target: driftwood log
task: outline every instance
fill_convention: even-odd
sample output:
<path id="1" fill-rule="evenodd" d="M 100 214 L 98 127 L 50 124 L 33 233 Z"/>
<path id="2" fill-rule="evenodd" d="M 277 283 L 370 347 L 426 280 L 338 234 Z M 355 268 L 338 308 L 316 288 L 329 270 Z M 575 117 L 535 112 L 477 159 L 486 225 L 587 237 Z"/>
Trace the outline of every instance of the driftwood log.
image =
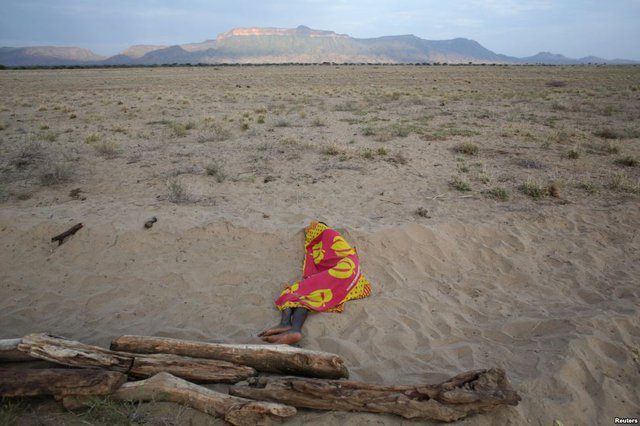
<path id="1" fill-rule="evenodd" d="M 59 245 L 63 244 L 64 241 L 68 236 L 73 235 L 83 227 L 83 223 L 78 223 L 66 231 L 53 237 L 52 237 L 51 241 L 53 242 L 57 241 Z"/>
<path id="2" fill-rule="evenodd" d="M 521 398 L 511 387 L 504 371 L 499 369 L 472 371 L 458 375 L 445 382 L 435 385 L 401 386 L 392 386 L 369 384 L 360 382 L 316 379 L 293 377 L 258 377 L 249 379 L 246 383 L 239 383 L 229 389 L 230 394 L 247 398 L 279 402 L 298 407 L 324 410 L 363 411 L 378 413 L 391 413 L 407 418 L 425 418 L 447 422 L 459 420 L 471 414 L 487 412 L 501 405 L 517 405 Z"/>
<path id="3" fill-rule="evenodd" d="M 225 361 L 164 354 L 146 355 L 113 351 L 46 334 L 33 334 L 23 337 L 17 349 L 33 357 L 68 366 L 88 368 L 102 368 L 117 371 L 139 377 L 148 377 L 160 372 L 165 371 L 188 380 L 199 382 L 213 382 L 234 383 L 255 375 L 256 371 L 250 367 L 238 365 Z"/>
<path id="4" fill-rule="evenodd" d="M 348 371 L 342 358 L 334 354 L 297 348 L 287 345 L 225 344 L 200 342 L 168 338 L 126 335 L 117 338 L 111 342 L 111 350 L 124 351 L 138 353 L 168 353 L 198 358 L 217 359 L 252 367 L 259 371 L 266 372 L 332 379 L 344 378 L 348 377 Z"/>
<path id="5" fill-rule="evenodd" d="M 209 389 L 189 382 L 167 373 L 159 373 L 148 379 L 126 383 L 109 396 L 110 399 L 122 401 L 153 401 L 157 402 L 168 401 L 188 406 L 208 414 L 222 417 L 229 423 L 235 425 L 245 425 L 268 424 L 274 419 L 290 417 L 296 414 L 297 410 L 293 407 L 277 403 L 261 401 L 255 401 L 218 392 Z M 62 399 L 65 408 L 73 410 L 91 405 L 93 398 L 81 396 L 69 396 Z"/>
<path id="6" fill-rule="evenodd" d="M 18 350 L 18 345 L 22 339 L 2 339 L 0 342 L 0 363 L 7 362 L 32 361 L 34 360 L 34 358 L 25 353 Z"/>
<path id="7" fill-rule="evenodd" d="M 290 417 L 296 414 L 296 408 L 278 403 L 258 401 L 237 397 L 214 391 L 178 378 L 168 373 L 159 373 L 150 378 L 142 381 L 125 383 L 109 398 L 128 401 L 168 401 L 186 405 L 208 414 L 221 416 L 228 422 L 234 425 L 246 425 L 269 424 L 271 420 Z"/>
<path id="8" fill-rule="evenodd" d="M 58 399 L 72 395 L 107 395 L 112 393 L 126 381 L 126 375 L 119 372 L 96 369 L 26 369 L 22 368 L 16 369 L 0 368 L 0 396 L 7 397 L 20 397 L 29 396 L 52 395 Z"/>

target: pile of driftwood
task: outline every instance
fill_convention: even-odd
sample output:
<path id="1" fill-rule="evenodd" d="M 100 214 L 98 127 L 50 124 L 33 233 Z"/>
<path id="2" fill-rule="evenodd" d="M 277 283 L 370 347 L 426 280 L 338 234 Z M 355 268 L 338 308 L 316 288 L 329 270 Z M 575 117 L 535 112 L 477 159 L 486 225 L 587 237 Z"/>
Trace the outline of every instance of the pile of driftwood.
<path id="1" fill-rule="evenodd" d="M 20 339 L 0 340 L 0 363 L 39 359 L 67 366 L 62 368 L 0 368 L 0 397 L 15 397 L 52 395 L 70 409 L 77 409 L 87 405 L 97 396 L 107 396 L 115 400 L 140 401 L 170 401 L 189 406 L 209 414 L 219 416 L 234 425 L 267 424 L 272 420 L 290 417 L 296 414 L 296 407 L 324 410 L 361 411 L 396 414 L 406 418 L 426 418 L 443 421 L 454 421 L 475 413 L 484 413 L 502 405 L 517 405 L 521 398 L 510 386 L 503 369 L 469 371 L 436 385 L 378 385 L 346 380 L 348 371 L 342 359 L 337 355 L 282 345 L 241 345 L 209 343 L 155 337 L 123 336 L 113 340 L 110 350 L 46 334 L 31 334 Z M 227 395 L 194 383 L 233 383 Z"/>

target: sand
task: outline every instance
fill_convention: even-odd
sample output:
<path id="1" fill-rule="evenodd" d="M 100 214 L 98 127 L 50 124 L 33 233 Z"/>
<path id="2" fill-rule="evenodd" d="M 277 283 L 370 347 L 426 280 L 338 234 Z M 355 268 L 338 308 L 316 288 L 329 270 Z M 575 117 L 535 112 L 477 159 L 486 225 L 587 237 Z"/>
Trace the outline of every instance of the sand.
<path id="1" fill-rule="evenodd" d="M 293 67 L 164 68 L 160 69 L 0 71 L 0 200 L 0 338 L 16 338 L 32 332 L 48 332 L 104 347 L 119 334 L 139 334 L 233 343 L 259 343 L 256 333 L 279 320 L 273 301 L 284 284 L 300 277 L 304 225 L 316 218 L 337 227 L 356 248 L 374 293 L 367 299 L 347 303 L 345 313 L 310 315 L 300 347 L 337 353 L 345 358 L 353 379 L 383 383 L 431 383 L 470 369 L 503 367 L 523 399 L 520 405 L 469 418 L 459 424 L 552 424 L 556 418 L 568 426 L 613 424 L 613 417 L 640 417 L 640 167 L 620 160 L 640 160 L 640 67 Z M 402 424 L 398 416 L 302 411 L 290 424 Z M 80 221 L 85 227 L 59 247 L 49 239 Z M 20 412 L 21 421 L 59 422 L 32 410 Z M 209 421 L 187 411 L 178 411 L 176 423 Z M 476 156 L 455 152 L 464 142 L 479 147 Z M 523 184 L 537 185 L 543 193 L 538 199 L 524 193 Z M 489 196 L 498 187 L 509 194 L 505 201 Z M 142 224 L 153 215 L 159 220 L 150 230 Z M 455 181 L 469 184 L 468 192 L 455 189 Z M 546 188 L 552 182 L 560 190 L 553 197 Z"/>

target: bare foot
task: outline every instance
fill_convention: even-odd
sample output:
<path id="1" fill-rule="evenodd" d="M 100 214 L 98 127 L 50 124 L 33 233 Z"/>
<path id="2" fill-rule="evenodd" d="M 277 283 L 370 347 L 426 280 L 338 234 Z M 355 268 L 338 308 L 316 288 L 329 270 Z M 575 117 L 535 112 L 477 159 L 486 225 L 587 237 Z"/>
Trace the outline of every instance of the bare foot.
<path id="1" fill-rule="evenodd" d="M 283 344 L 291 345 L 300 341 L 303 337 L 301 332 L 288 331 L 283 333 L 275 335 L 266 336 L 261 339 L 270 343 Z"/>
<path id="2" fill-rule="evenodd" d="M 271 335 L 280 334 L 288 331 L 291 329 L 291 325 L 282 325 L 280 324 L 276 326 L 263 331 L 258 334 L 258 337 L 271 336 Z"/>

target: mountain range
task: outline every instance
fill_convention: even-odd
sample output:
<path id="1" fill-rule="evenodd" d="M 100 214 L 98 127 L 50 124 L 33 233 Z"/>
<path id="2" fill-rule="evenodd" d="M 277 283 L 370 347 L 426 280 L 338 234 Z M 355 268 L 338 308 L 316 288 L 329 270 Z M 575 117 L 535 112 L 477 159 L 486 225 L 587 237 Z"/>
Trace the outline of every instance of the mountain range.
<path id="1" fill-rule="evenodd" d="M 579 59 L 571 59 L 562 55 L 545 52 L 529 57 L 519 58 L 495 53 L 473 40 L 458 38 L 447 40 L 427 40 L 411 35 L 389 36 L 361 39 L 331 31 L 315 30 L 303 26 L 292 29 L 278 28 L 237 28 L 218 35 L 216 39 L 203 42 L 169 46 L 157 45 L 135 45 L 111 57 L 100 56 L 88 50 L 75 47 L 0 47 L 0 64 L 7 67 L 52 66 L 71 66 L 197 64 L 299 63 L 437 63 L 460 64 L 476 63 L 495 64 L 630 64 L 639 62 L 619 59 L 608 60 L 591 56 Z"/>

